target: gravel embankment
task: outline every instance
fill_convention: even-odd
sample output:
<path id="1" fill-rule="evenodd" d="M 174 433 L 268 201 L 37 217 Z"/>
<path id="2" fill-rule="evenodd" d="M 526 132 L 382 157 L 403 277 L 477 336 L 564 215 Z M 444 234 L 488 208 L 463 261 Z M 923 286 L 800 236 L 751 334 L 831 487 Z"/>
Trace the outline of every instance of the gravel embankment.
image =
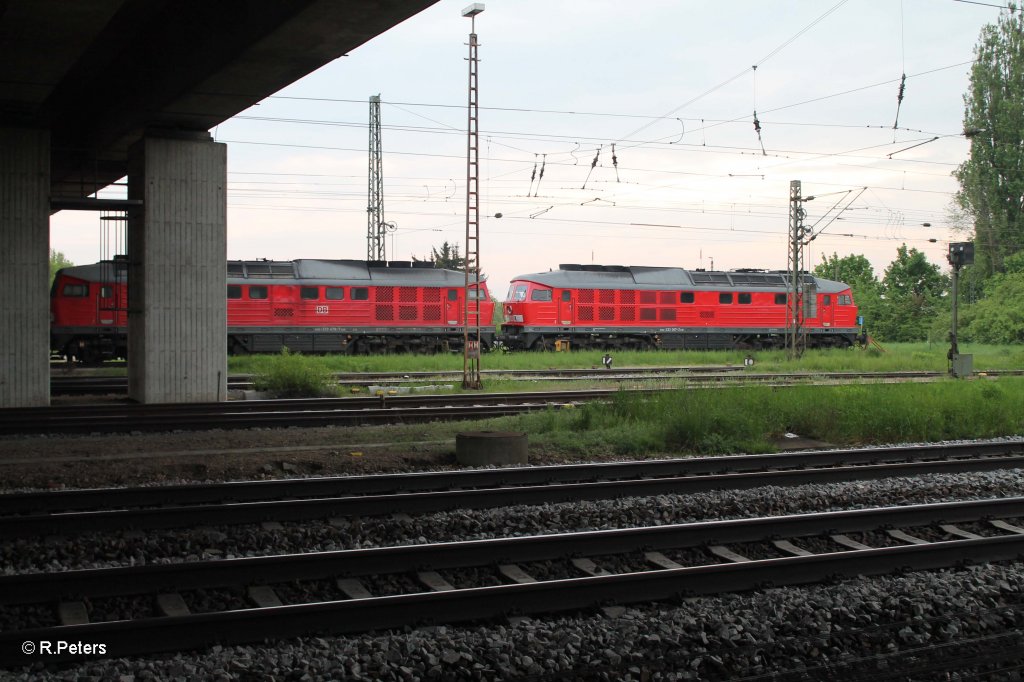
<path id="1" fill-rule="evenodd" d="M 732 680 L 743 677 L 793 675 L 782 679 L 839 679 L 856 671 L 863 679 L 974 680 L 987 661 L 971 661 L 971 656 L 997 644 L 1022 653 L 1024 575 L 1015 567 L 989 566 L 980 568 L 851 581 L 802 589 L 787 588 L 631 608 L 488 625 L 428 627 L 407 632 L 373 633 L 357 637 L 312 637 L 261 646 L 214 647 L 209 651 L 143 659 L 117 659 L 52 670 L 40 665 L 10 673 L 13 680 L 249 680 Z M 1013 670 L 984 679 L 1019 679 Z M 951 645 L 969 640 L 975 645 L 951 650 Z M 910 669 L 921 670 L 916 675 L 889 674 Z"/>
<path id="2" fill-rule="evenodd" d="M 885 680 L 884 670 L 940 659 L 946 643 L 979 637 L 977 647 L 1024 626 L 1024 570 L 1013 564 L 734 595 L 499 624 L 440 627 L 353 637 L 312 637 L 263 646 L 213 648 L 199 653 L 94 662 L 49 669 L 41 666 L 6 673 L 13 679 L 108 680 L 182 679 L 265 680 L 631 679 L 636 680 L 730 679 L 803 670 L 803 679 L 824 679 L 826 666 L 871 665 L 869 677 Z M 1024 494 L 1024 470 L 986 473 L 933 475 L 904 479 L 641 498 L 476 511 L 462 510 L 410 518 L 363 518 L 338 527 L 322 522 L 287 524 L 276 530 L 245 526 L 81 536 L 68 541 L 36 539 L 0 543 L 0 569 L 12 573 L 316 551 L 637 526 Z M 93 619 L 124 617 L 149 606 L 126 600 L 94 605 Z M 53 616 L 30 608 L 0 615 L 0 627 L 11 627 Z M 345 461 L 360 473 L 382 465 L 346 454 Z M 423 466 L 395 454 L 385 466 L 394 470 Z M 403 577 L 379 577 L 375 589 L 398 590 Z M 160 450 L 148 436 L 133 445 L 145 453 Z M 232 596 L 221 591 L 207 596 L 209 609 Z M 965 674 L 981 665 L 958 653 Z M 429 466 L 442 465 L 443 454 L 422 456 Z M 911 679 L 962 679 L 922 672 Z M 53 462 L 52 472 L 68 474 L 67 463 Z M 158 465 L 163 457 L 148 457 L 138 467 Z M 1017 679 L 1009 671 L 987 679 Z M 28 482 L 4 480 L 9 490 Z M 1020 635 L 1011 645 L 1024 652 Z M 179 439 L 167 451 L 183 447 Z"/>
<path id="3" fill-rule="evenodd" d="M 410 517 L 371 517 L 347 520 L 341 527 L 322 521 L 282 524 L 282 528 L 266 529 L 258 525 L 227 526 L 150 531 L 146 533 L 89 534 L 72 537 L 31 538 L 0 542 L 3 573 L 57 572 L 75 569 L 278 554 L 483 539 L 499 537 L 672 524 L 708 520 L 804 513 L 808 512 L 1024 495 L 1024 470 L 1013 470 L 972 474 L 940 474 L 875 481 L 787 487 L 765 487 L 750 490 L 632 498 L 478 510 L 456 510 Z"/>

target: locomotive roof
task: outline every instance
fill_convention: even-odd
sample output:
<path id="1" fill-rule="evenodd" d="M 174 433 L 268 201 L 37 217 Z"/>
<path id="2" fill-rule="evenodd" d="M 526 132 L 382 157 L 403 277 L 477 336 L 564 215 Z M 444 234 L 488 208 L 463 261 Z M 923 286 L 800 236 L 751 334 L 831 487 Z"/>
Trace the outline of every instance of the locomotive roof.
<path id="1" fill-rule="evenodd" d="M 374 261 L 299 259 L 292 261 L 227 261 L 228 280 L 236 283 L 262 281 L 285 284 L 291 282 L 318 283 L 330 283 L 343 282 L 349 285 L 356 284 L 387 286 L 419 286 L 460 287 L 465 285 L 464 272 L 437 268 L 428 263 L 424 265 L 414 265 L 408 261 Z M 115 269 L 108 263 L 95 263 L 87 265 L 67 267 L 63 270 L 67 275 L 91 282 L 111 281 Z M 124 281 L 124 270 L 120 268 L 118 280 Z"/>
<path id="2" fill-rule="evenodd" d="M 234 282 L 261 280 L 272 280 L 278 283 L 289 280 L 307 283 L 332 283 L 361 284 L 383 286 L 420 286 L 453 287 L 465 285 L 465 274 L 460 271 L 436 268 L 428 262 L 299 259 L 292 261 L 228 261 L 228 279 Z"/>
<path id="3" fill-rule="evenodd" d="M 108 282 L 115 279 L 115 268 L 111 263 L 107 262 L 62 268 L 61 271 L 68 276 L 90 282 Z M 116 271 L 117 276 L 115 281 L 120 281 L 122 282 L 126 280 L 126 272 L 124 268 L 117 268 Z"/>
<path id="4" fill-rule="evenodd" d="M 513 280 L 525 280 L 557 288 L 634 289 L 658 289 L 683 287 L 696 290 L 729 288 L 740 289 L 774 289 L 783 292 L 787 287 L 788 273 L 775 271 L 758 271 L 754 270 L 720 271 L 688 270 L 676 267 L 580 265 L 562 264 L 558 270 L 516 276 Z M 815 286 L 818 291 L 824 293 L 833 293 L 847 290 L 849 286 L 843 283 L 816 277 L 808 273 L 803 273 L 804 282 Z"/>

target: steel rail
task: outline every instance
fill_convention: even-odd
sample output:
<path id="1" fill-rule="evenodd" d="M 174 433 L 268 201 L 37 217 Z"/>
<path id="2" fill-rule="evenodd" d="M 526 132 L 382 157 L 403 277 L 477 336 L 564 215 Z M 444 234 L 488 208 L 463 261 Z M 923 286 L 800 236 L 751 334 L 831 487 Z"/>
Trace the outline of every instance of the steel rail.
<path id="1" fill-rule="evenodd" d="M 607 397 L 621 391 L 617 388 L 605 389 L 586 389 L 562 391 L 525 391 L 521 392 L 406 395 L 402 394 L 329 398 L 297 398 L 193 403 L 123 404 L 104 403 L 87 405 L 7 408 L 0 410 L 0 425 L 15 423 L 20 419 L 39 416 L 50 418 L 57 424 L 63 419 L 73 420 L 106 416 L 135 416 L 181 414 L 228 414 L 248 412 L 271 412 L 292 409 L 302 410 L 371 409 L 389 405 L 406 407 L 441 406 L 465 404 L 493 404 L 510 401 L 546 400 L 557 399 L 563 402 Z M 635 389 L 640 392 L 651 389 Z M 62 415 L 74 411 L 74 415 Z"/>
<path id="2" fill-rule="evenodd" d="M 544 561 L 562 558 L 619 554 L 642 551 L 690 548 L 707 545 L 763 541 L 778 538 L 794 539 L 840 533 L 862 532 L 895 526 L 904 528 L 1024 516 L 1024 497 L 1017 497 L 898 506 L 617 529 L 466 541 L 162 564 L 0 576 L 0 605 L 52 602 L 72 596 L 92 598 L 289 581 L 322 579 L 334 576 L 358 577 L 430 570 L 491 566 L 511 562 Z"/>
<path id="3" fill-rule="evenodd" d="M 282 404 L 278 401 L 259 405 L 260 401 L 232 403 L 212 403 L 166 406 L 118 406 L 127 409 L 105 413 L 101 409 L 69 412 L 58 408 L 47 408 L 50 412 L 24 415 L 0 414 L 0 434 L 65 433 L 108 433 L 183 429 L 238 429 L 268 427 L 315 427 L 332 425 L 381 424 L 424 421 L 482 419 L 562 406 L 571 402 L 599 399 L 607 396 L 578 396 L 557 398 L 553 393 L 547 400 L 532 396 L 516 398 L 514 394 L 467 397 L 445 402 L 446 396 L 432 396 L 433 400 L 423 400 L 423 396 L 411 397 L 400 405 L 379 407 L 386 401 L 376 400 L 377 408 L 351 403 L 322 403 L 318 405 Z"/>
<path id="4" fill-rule="evenodd" d="M 736 455 L 614 462 L 363 475 L 118 488 L 101 488 L 0 494 L 0 515 L 31 514 L 122 508 L 213 503 L 266 501 L 275 499 L 325 497 L 497 487 L 664 477 L 675 477 L 859 464 L 893 463 L 898 461 L 986 457 L 1024 452 L 1024 442 L 985 442 L 976 443 L 916 445 L 879 448 L 838 449 L 754 455 Z"/>
<path id="5" fill-rule="evenodd" d="M 354 516 L 377 516 L 398 513 L 429 513 L 461 508 L 483 509 L 526 504 L 545 504 L 668 494 L 688 494 L 718 490 L 739 490 L 767 486 L 784 486 L 857 480 L 870 480 L 900 476 L 971 471 L 987 471 L 1024 467 L 1024 454 L 971 459 L 958 459 L 786 470 L 557 484 L 352 496 L 153 508 L 21 515 L 0 517 L 0 539 L 80 533 L 121 529 L 154 529 L 216 524 L 231 525 L 268 521 L 307 521 L 312 519 Z"/>
<path id="6" fill-rule="evenodd" d="M 350 633 L 402 627 L 429 622 L 455 623 L 519 614 L 539 614 L 589 608 L 610 603 L 636 603 L 754 589 L 764 586 L 799 585 L 846 577 L 886 574 L 895 571 L 939 569 L 974 562 L 1017 560 L 1024 551 L 1024 534 L 793 557 L 496 586 L 249 609 L 191 615 L 44 628 L 0 633 L 0 666 L 33 663 L 39 658 L 24 654 L 24 642 L 61 641 L 105 645 L 100 656 L 117 657 L 222 644 L 240 644 L 272 637 L 283 638 L 323 632 Z M 84 657 L 78 652 L 66 652 L 45 656 L 47 662 Z"/>

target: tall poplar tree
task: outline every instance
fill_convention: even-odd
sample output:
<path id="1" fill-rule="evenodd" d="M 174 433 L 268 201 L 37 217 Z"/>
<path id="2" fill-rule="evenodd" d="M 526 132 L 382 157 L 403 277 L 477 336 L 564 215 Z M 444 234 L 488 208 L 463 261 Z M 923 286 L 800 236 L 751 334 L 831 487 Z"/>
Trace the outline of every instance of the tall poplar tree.
<path id="1" fill-rule="evenodd" d="M 984 26 L 975 49 L 976 59 L 971 71 L 970 90 L 965 96 L 964 133 L 971 141 L 970 156 L 954 173 L 961 187 L 955 199 L 975 225 L 976 265 L 984 279 L 1004 270 L 1006 258 L 1024 248 L 1024 18 L 1011 3 L 1008 11 L 1001 14 L 997 24 Z"/>

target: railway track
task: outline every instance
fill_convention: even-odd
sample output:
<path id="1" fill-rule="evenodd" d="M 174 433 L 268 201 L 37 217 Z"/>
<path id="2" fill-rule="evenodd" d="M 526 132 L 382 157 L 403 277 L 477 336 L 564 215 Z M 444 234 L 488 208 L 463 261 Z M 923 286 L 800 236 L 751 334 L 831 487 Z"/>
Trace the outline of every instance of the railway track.
<path id="1" fill-rule="evenodd" d="M 235 428 L 343 425 L 488 418 L 606 398 L 616 393 L 617 389 L 579 391 L 424 395 L 384 395 L 342 398 L 292 399 L 144 405 L 134 404 L 102 404 L 32 408 L 13 408 L 0 410 L 0 434 L 33 433 L 85 433 L 184 429 Z"/>
<path id="2" fill-rule="evenodd" d="M 60 641 L 104 645 L 90 654 L 113 657 L 322 633 L 345 633 L 536 614 L 778 586 L 807 584 L 840 578 L 959 566 L 965 563 L 1016 560 L 1024 551 L 1024 498 L 1011 498 L 485 540 L 185 563 L 0 576 L 0 605 L 44 604 L 63 614 L 63 624 L 0 632 L 0 665 L 31 663 L 31 652 L 42 643 Z M 84 602 L 131 596 L 136 605 L 132 619 L 89 623 Z M 224 609 L 193 613 L 193 592 L 225 590 Z M 48 654 L 46 661 L 83 657 L 80 651 Z M 992 655 L 1020 651 L 1003 643 Z M 302 590 L 293 589 L 295 581 L 304 581 Z"/>
<path id="3" fill-rule="evenodd" d="M 669 367 L 647 367 L 629 368 L 612 372 L 597 368 L 525 370 L 484 370 L 480 373 L 487 378 L 561 381 L 585 378 L 599 380 L 647 379 L 670 378 L 682 376 L 693 376 L 734 374 L 743 368 L 739 366 L 673 366 Z M 122 395 L 127 393 L 127 378 L 123 376 L 101 376 L 64 374 L 73 370 L 60 370 L 51 377 L 51 395 L 96 395 L 101 394 Z M 378 372 L 336 373 L 334 377 L 340 385 L 366 387 L 383 383 L 392 386 L 435 381 L 461 382 L 462 372 L 452 371 L 424 371 L 420 372 Z M 247 373 L 228 376 L 228 390 L 247 390 L 253 388 L 253 376 Z"/>
<path id="4" fill-rule="evenodd" d="M 752 383 L 774 381 L 795 382 L 813 380 L 846 381 L 869 380 L 926 380 L 944 378 L 947 373 L 930 371 L 878 372 L 843 372 L 751 373 L 738 366 L 689 366 L 685 367 L 654 367 L 626 368 L 610 371 L 596 368 L 552 370 L 485 370 L 481 373 L 487 378 L 535 381 L 654 381 L 683 379 L 691 383 L 722 382 Z M 394 387 L 431 381 L 443 381 L 457 383 L 461 380 L 461 372 L 406 372 L 402 373 L 340 373 L 335 375 L 339 385 L 365 387 L 383 385 Z M 93 395 L 127 395 L 127 378 L 122 376 L 55 376 L 51 377 L 51 396 Z M 229 375 L 227 385 L 229 390 L 249 390 L 254 387 L 251 375 Z M 1024 371 L 1017 370 L 984 371 L 991 376 L 1020 376 Z"/>
<path id="5" fill-rule="evenodd" d="M 1024 442 L 918 446 L 593 464 L 262 481 L 114 489 L 75 490 L 39 493 L 13 493 L 0 496 L 0 538 L 7 539 L 130 529 L 134 530 L 257 523 L 269 520 L 291 522 L 499 507 L 754 488 L 768 485 L 785 486 L 930 474 L 1024 468 Z"/>

